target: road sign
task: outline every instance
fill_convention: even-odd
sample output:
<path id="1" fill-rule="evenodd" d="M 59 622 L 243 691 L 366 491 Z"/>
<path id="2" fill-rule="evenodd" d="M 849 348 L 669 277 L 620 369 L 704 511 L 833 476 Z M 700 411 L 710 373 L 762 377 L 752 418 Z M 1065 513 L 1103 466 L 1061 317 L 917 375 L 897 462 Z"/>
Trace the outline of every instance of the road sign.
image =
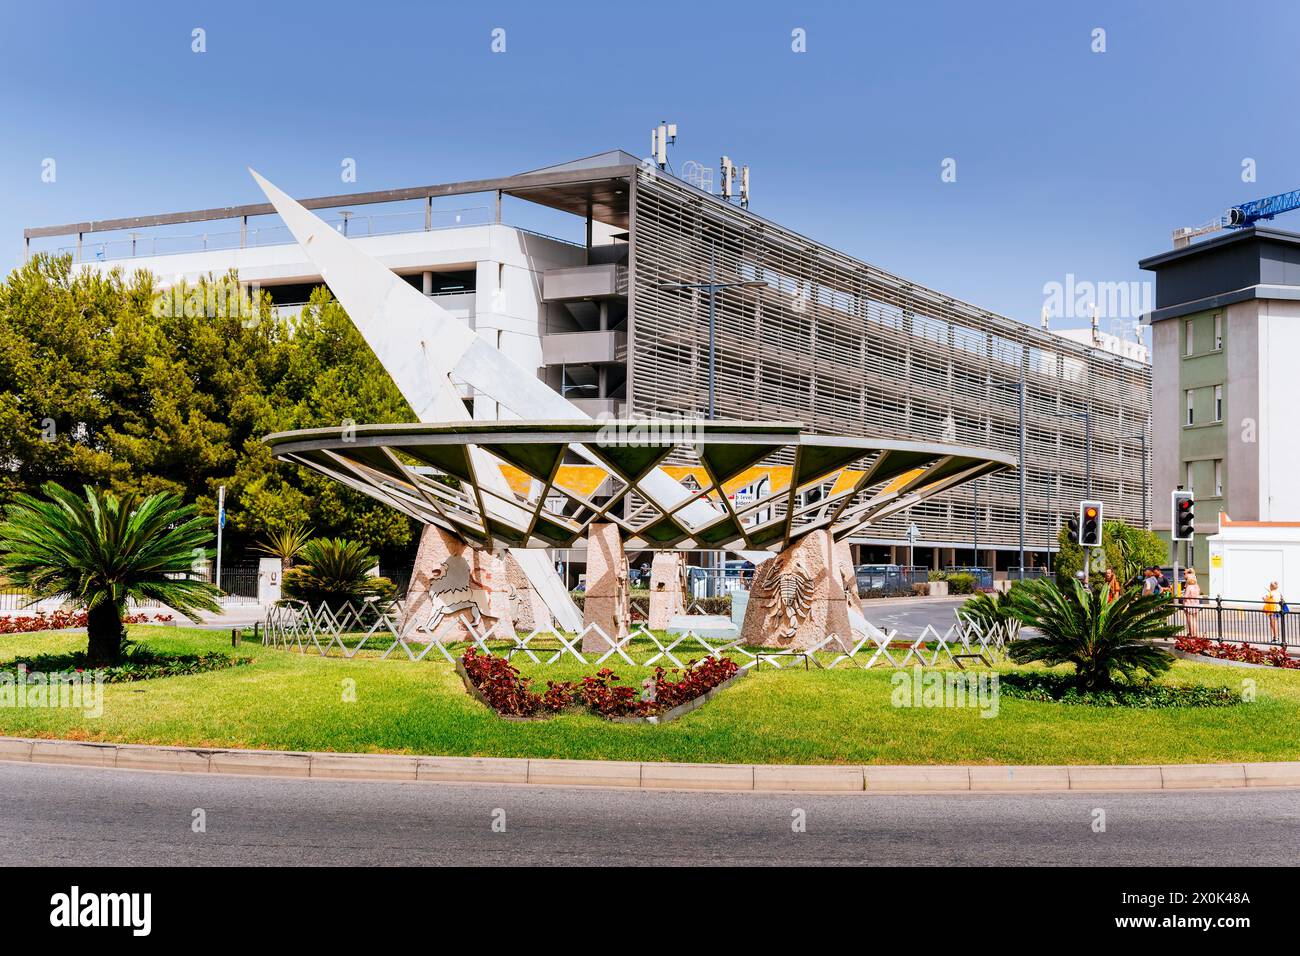
<path id="1" fill-rule="evenodd" d="M 919 539 L 920 533 L 920 529 L 915 523 L 911 523 L 907 529 L 906 536 L 909 543 L 914 543 Z"/>

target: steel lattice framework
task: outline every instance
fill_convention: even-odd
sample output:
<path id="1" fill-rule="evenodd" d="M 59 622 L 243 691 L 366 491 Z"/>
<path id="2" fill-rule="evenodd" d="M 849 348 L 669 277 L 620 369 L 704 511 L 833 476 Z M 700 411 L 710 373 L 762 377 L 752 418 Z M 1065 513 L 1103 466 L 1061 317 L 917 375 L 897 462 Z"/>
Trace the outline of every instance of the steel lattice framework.
<path id="1" fill-rule="evenodd" d="M 265 440 L 279 459 L 307 466 L 413 517 L 484 547 L 570 547 L 582 540 L 593 522 L 614 523 L 631 548 L 779 550 L 812 531 L 825 529 L 841 540 L 865 525 L 972 480 L 1015 466 L 1014 457 L 969 447 L 805 434 L 797 422 L 706 422 L 620 422 L 618 428 L 589 420 L 562 422 L 499 422 L 369 425 L 342 433 L 337 429 L 312 429 L 269 435 Z M 670 502 L 645 483 L 647 476 L 673 454 L 695 458 L 708 480 Z M 779 456 L 792 461 L 785 484 L 741 504 L 731 494 L 747 473 Z M 574 458 L 601 470 L 599 500 L 565 479 L 564 462 Z M 523 475 L 519 488 L 498 492 L 483 473 L 485 467 Z M 692 508 L 700 500 L 713 507 Z"/>
<path id="2" fill-rule="evenodd" d="M 1026 381 L 1027 549 L 1041 549 L 1054 542 L 1061 516 L 1085 495 L 1085 411 L 1090 415 L 1093 445 L 1091 495 L 1105 501 L 1109 514 L 1138 525 L 1142 514 L 1142 431 L 1150 420 L 1150 366 L 1083 345 L 957 300 L 875 268 L 658 173 L 640 170 L 632 191 L 628 402 L 633 415 L 701 417 L 708 405 L 708 305 L 702 291 L 663 286 L 684 283 L 766 280 L 770 289 L 728 289 L 715 299 L 717 416 L 735 419 L 798 419 L 817 432 L 953 442 L 1013 452 L 1019 448 L 1016 382 Z M 917 506 L 854 540 L 902 541 L 907 521 L 918 521 L 927 544 L 970 547 L 978 493 L 980 545 L 1014 547 L 1018 533 L 1018 478 L 1005 472 Z"/>

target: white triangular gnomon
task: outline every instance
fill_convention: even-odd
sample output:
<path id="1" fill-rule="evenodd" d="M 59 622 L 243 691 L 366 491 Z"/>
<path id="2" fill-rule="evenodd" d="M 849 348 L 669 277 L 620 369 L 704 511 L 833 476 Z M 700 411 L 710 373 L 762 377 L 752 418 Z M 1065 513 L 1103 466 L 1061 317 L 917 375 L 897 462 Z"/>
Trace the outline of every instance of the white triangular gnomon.
<path id="1" fill-rule="evenodd" d="M 466 383 L 520 419 L 587 420 L 589 416 L 441 307 L 250 168 L 253 177 L 422 422 L 468 420 L 468 415 L 452 381 Z M 561 627 L 574 632 L 581 626 L 581 616 L 544 552 L 510 549 Z M 639 482 L 640 491 L 669 509 L 688 499 L 690 491 L 658 467 Z M 498 467 L 483 467 L 486 453 L 476 449 L 475 471 L 479 481 L 504 496 L 488 509 L 508 508 L 509 488 Z M 681 517 L 701 525 L 719 512 L 702 498 L 680 510 Z M 770 556 L 768 552 L 744 552 L 744 556 L 756 564 Z"/>

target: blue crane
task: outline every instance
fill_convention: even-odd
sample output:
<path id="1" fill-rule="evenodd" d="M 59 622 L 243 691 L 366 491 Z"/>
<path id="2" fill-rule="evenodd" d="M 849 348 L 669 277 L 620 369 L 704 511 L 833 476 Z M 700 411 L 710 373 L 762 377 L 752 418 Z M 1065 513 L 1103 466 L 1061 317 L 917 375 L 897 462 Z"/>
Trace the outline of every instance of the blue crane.
<path id="1" fill-rule="evenodd" d="M 1300 208 L 1300 189 L 1254 200 L 1229 208 L 1224 215 L 1199 226 L 1179 228 L 1172 233 L 1175 248 L 1185 247 L 1193 238 L 1223 229 L 1242 229 L 1264 220 L 1270 220 L 1279 214 Z"/>
<path id="2" fill-rule="evenodd" d="M 1243 228 L 1262 220 L 1271 220 L 1277 214 L 1300 208 L 1300 189 L 1244 203 L 1228 210 L 1223 225 L 1228 228 Z"/>

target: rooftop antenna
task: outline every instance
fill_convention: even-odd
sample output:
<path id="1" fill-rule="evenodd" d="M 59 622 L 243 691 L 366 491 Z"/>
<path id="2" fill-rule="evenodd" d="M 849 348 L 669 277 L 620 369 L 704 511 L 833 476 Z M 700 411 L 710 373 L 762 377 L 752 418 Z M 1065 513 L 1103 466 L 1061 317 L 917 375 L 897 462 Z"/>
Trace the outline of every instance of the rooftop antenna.
<path id="1" fill-rule="evenodd" d="M 1090 308 L 1091 320 L 1091 333 L 1093 347 L 1100 346 L 1099 313 L 1097 305 L 1093 303 Z"/>
<path id="2" fill-rule="evenodd" d="M 1044 331 L 1050 331 L 1050 306 L 1044 305 L 1041 311 L 1041 329 Z"/>
<path id="3" fill-rule="evenodd" d="M 739 197 L 742 208 L 748 208 L 750 197 L 750 173 L 748 164 L 738 168 L 726 154 L 720 157 L 720 170 L 721 196 L 726 202 L 731 202 L 736 192 L 736 180 L 739 175 Z"/>
<path id="4" fill-rule="evenodd" d="M 662 121 L 657 127 L 652 129 L 652 139 L 651 154 L 656 164 L 661 170 L 667 168 L 667 148 L 670 144 L 675 145 L 677 134 L 677 125 Z"/>

